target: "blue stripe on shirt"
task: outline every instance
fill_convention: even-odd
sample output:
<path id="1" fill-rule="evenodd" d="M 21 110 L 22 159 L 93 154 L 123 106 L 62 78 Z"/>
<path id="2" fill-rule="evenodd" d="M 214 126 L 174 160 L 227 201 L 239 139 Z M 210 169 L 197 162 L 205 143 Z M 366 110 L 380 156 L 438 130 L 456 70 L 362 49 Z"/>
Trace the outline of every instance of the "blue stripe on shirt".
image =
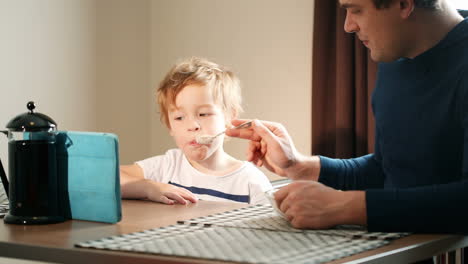
<path id="1" fill-rule="evenodd" d="M 196 194 L 204 194 L 222 198 L 234 201 L 240 202 L 249 203 L 250 199 L 249 195 L 237 195 L 225 193 L 215 190 L 203 188 L 195 187 L 191 186 L 191 187 L 184 186 L 176 183 L 170 182 L 169 183 L 169 184 L 186 189 Z"/>

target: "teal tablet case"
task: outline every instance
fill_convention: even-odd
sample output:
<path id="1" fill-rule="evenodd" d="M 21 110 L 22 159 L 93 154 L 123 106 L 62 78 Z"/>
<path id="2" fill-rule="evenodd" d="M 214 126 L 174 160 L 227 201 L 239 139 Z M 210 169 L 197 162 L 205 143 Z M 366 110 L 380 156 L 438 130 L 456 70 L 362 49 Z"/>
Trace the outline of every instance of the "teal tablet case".
<path id="1" fill-rule="evenodd" d="M 115 223 L 121 220 L 121 205 L 120 184 L 118 150 L 118 139 L 116 135 L 109 133 L 66 131 L 59 131 L 57 138 L 57 145 L 58 167 L 59 183 L 61 191 L 62 207 L 65 216 L 71 219 L 94 221 L 110 223 Z"/>

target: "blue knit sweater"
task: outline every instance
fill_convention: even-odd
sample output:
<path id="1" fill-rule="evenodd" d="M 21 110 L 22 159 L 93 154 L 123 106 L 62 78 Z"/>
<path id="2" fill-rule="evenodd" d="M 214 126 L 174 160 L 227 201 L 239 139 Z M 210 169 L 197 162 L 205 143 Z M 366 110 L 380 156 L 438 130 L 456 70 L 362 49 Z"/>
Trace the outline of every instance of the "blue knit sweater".
<path id="1" fill-rule="evenodd" d="M 321 157 L 321 172 L 319 181 L 335 188 L 345 190 L 366 190 L 366 197 L 368 229 L 372 231 L 392 231 L 468 233 L 468 19 L 465 19 L 434 47 L 413 59 L 403 59 L 390 63 L 379 63 L 377 82 L 371 101 L 376 123 L 376 140 L 374 153 L 363 157 L 352 159 L 333 159 Z"/>

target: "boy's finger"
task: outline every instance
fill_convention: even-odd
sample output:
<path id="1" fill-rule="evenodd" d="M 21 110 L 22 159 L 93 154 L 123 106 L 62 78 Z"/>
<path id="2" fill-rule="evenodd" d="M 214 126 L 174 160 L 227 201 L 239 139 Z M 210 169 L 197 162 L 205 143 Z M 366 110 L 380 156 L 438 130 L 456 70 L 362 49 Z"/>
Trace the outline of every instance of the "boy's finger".
<path id="1" fill-rule="evenodd" d="M 183 197 L 176 193 L 165 193 L 165 195 L 166 197 L 175 201 L 181 204 L 185 205 L 187 203 L 185 199 Z"/>
<path id="2" fill-rule="evenodd" d="M 181 189 L 183 195 L 182 195 L 185 199 L 190 201 L 192 202 L 196 202 L 198 200 L 196 196 L 189 190 L 184 188 L 180 188 L 180 191 Z"/>
<path id="3" fill-rule="evenodd" d="M 195 203 L 199 200 L 190 192 L 187 194 L 183 195 L 183 198 L 193 203 Z"/>
<path id="4" fill-rule="evenodd" d="M 160 202 L 166 204 L 170 205 L 174 204 L 174 201 L 164 196 L 163 195 L 160 199 Z"/>

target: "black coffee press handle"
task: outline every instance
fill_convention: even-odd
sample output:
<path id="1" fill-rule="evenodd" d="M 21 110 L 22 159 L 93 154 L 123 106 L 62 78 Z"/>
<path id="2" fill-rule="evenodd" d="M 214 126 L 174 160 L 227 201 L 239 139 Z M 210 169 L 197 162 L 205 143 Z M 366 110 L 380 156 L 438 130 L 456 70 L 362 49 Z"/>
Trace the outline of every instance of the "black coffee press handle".
<path id="1" fill-rule="evenodd" d="M 9 185 L 7 177 L 2 164 L 1 159 L 0 162 L 0 178 L 2 182 L 5 192 L 7 196 L 8 198 L 9 196 Z"/>

